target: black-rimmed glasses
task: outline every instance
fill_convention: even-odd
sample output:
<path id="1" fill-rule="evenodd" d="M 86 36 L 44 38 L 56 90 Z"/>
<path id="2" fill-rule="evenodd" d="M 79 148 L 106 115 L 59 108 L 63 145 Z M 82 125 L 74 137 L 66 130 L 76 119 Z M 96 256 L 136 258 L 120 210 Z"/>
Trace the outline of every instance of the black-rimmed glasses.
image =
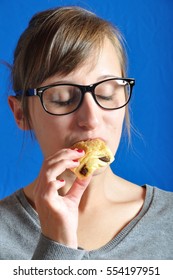
<path id="1" fill-rule="evenodd" d="M 135 84 L 135 79 L 127 78 L 111 78 L 89 85 L 82 85 L 67 83 L 57 83 L 38 88 L 32 89 L 28 89 L 26 92 L 26 96 L 39 96 L 42 105 L 45 111 L 50 114 L 55 115 L 64 115 L 69 114 L 77 110 L 83 102 L 84 96 L 87 92 L 91 94 L 97 105 L 106 110 L 114 110 L 119 109 L 125 106 L 129 101 L 131 97 L 133 87 Z M 23 94 L 23 91 L 17 91 L 15 96 L 19 96 Z"/>

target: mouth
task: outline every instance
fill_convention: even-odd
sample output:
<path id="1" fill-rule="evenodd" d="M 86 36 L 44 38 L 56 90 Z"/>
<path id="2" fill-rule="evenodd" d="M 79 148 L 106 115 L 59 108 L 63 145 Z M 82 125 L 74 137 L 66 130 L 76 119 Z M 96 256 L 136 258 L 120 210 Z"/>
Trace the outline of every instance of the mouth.
<path id="1" fill-rule="evenodd" d="M 106 140 L 104 138 L 100 137 L 92 137 L 94 138 L 89 137 L 87 138 L 81 138 L 72 142 L 72 145 L 74 145 L 79 142 L 84 141 L 84 142 L 87 141 L 97 139 L 104 141 L 106 144 Z"/>

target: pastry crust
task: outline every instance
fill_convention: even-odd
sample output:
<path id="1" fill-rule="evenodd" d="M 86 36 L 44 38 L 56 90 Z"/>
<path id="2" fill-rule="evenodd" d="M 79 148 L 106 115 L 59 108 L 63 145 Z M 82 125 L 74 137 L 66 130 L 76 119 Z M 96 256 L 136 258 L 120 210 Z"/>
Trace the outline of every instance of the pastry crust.
<path id="1" fill-rule="evenodd" d="M 81 158 L 79 160 L 80 164 L 78 167 L 71 169 L 72 173 L 73 171 L 77 177 L 81 179 L 87 178 L 90 175 L 96 170 L 102 167 L 109 165 L 114 159 L 114 157 L 110 149 L 106 146 L 105 142 L 99 139 L 93 139 L 85 141 L 81 141 L 75 144 L 70 148 L 75 149 L 75 148 L 79 149 L 83 149 L 85 151 L 85 155 Z"/>

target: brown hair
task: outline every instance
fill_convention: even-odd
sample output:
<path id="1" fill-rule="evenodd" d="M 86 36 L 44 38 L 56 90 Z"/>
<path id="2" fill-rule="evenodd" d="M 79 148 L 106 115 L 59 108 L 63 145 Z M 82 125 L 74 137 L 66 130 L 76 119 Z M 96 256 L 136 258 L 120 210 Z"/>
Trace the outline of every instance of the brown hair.
<path id="1" fill-rule="evenodd" d="M 122 71 L 122 77 L 126 77 L 126 55 L 121 34 L 116 27 L 114 27 L 108 22 L 98 17 L 90 11 L 77 7 L 63 7 L 59 8 L 47 10 L 34 15 L 30 21 L 28 26 L 21 36 L 17 45 L 14 55 L 14 62 L 12 70 L 12 79 L 14 91 L 23 90 L 22 101 L 23 109 L 28 126 L 30 127 L 29 122 L 29 115 L 27 103 L 27 98 L 25 98 L 25 93 L 28 88 L 34 88 L 39 86 L 46 79 L 56 74 L 64 75 L 65 76 L 82 64 L 89 56 L 94 51 L 99 50 L 103 46 L 103 42 L 106 36 L 109 40 L 110 39 L 116 50 L 120 63 Z M 128 107 L 126 110 L 126 123 L 129 132 L 129 120 Z"/>

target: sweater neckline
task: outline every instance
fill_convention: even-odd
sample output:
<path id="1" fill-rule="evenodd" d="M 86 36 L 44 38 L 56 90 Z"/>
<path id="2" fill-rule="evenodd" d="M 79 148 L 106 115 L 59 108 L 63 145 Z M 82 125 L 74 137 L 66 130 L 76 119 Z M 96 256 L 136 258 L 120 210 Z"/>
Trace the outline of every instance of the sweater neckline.
<path id="1" fill-rule="evenodd" d="M 118 233 L 115 237 L 104 245 L 97 249 L 92 250 L 88 251 L 82 248 L 78 248 L 78 249 L 83 250 L 87 252 L 91 255 L 97 255 L 100 253 L 105 253 L 109 251 L 120 243 L 137 224 L 143 217 L 146 213 L 150 207 L 153 198 L 154 188 L 146 184 L 147 185 L 140 186 L 146 188 L 146 192 L 144 202 L 142 207 L 138 214 Z M 17 196 L 22 205 L 25 209 L 35 221 L 40 228 L 40 223 L 37 212 L 35 211 L 26 198 L 23 189 L 21 189 L 17 191 Z"/>

